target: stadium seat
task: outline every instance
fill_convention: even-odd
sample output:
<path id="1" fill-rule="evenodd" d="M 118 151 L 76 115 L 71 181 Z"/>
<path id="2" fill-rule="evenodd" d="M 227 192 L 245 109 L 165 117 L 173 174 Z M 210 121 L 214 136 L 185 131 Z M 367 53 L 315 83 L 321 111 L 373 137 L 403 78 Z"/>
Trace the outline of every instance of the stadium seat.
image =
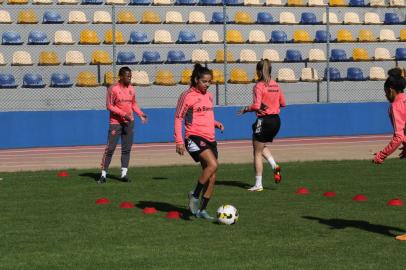
<path id="1" fill-rule="evenodd" d="M 364 2 L 364 0 L 350 0 L 349 2 L 349 6 L 356 7 L 362 7 L 366 6 Z"/>
<path id="2" fill-rule="evenodd" d="M 17 86 L 15 79 L 15 78 L 12 74 L 6 73 L 0 73 L 0 88 L 4 89 L 9 88 L 16 88 Z"/>
<path id="3" fill-rule="evenodd" d="M 406 29 L 401 29 L 400 34 L 400 41 L 404 42 L 405 40 L 406 42 Z"/>
<path id="4" fill-rule="evenodd" d="M 225 20 L 227 22 L 225 23 L 230 23 L 229 19 L 227 15 L 226 14 L 225 18 L 223 12 L 213 12 L 212 15 L 212 19 L 210 23 L 215 24 L 223 24 Z"/>
<path id="5" fill-rule="evenodd" d="M 185 56 L 184 52 L 179 50 L 169 50 L 167 56 L 167 63 L 187 63 L 188 61 Z"/>
<path id="6" fill-rule="evenodd" d="M 191 81 L 192 72 L 194 72 L 190 69 L 186 69 L 182 70 L 181 76 L 181 80 L 180 80 L 179 84 L 185 85 L 189 85 Z"/>
<path id="7" fill-rule="evenodd" d="M 307 31 L 303 30 L 295 30 L 293 34 L 293 42 L 296 43 L 308 43 L 313 41 L 310 37 L 309 33 Z"/>
<path id="8" fill-rule="evenodd" d="M 101 5 L 103 4 L 103 0 L 82 0 L 81 3 L 83 5 Z"/>
<path id="9" fill-rule="evenodd" d="M 151 64 L 162 63 L 159 52 L 155 51 L 144 51 L 142 57 L 142 63 L 147 64 Z"/>
<path id="10" fill-rule="evenodd" d="M 7 3 L 9 5 L 26 5 L 28 4 L 28 0 L 8 0 Z"/>
<path id="11" fill-rule="evenodd" d="M 78 74 L 76 82 L 76 86 L 81 87 L 96 87 L 100 85 L 98 82 L 96 74 L 92 73 L 94 72 L 87 71 L 83 71 Z"/>
<path id="12" fill-rule="evenodd" d="M 307 67 L 302 69 L 301 74 L 300 80 L 302 81 L 309 82 L 313 82 L 320 81 L 317 70 L 314 68 Z"/>
<path id="13" fill-rule="evenodd" d="M 266 37 L 264 32 L 261 30 L 251 30 L 249 33 L 249 37 L 248 42 L 251 43 L 268 43 L 268 41 Z"/>
<path id="14" fill-rule="evenodd" d="M 395 35 L 394 31 L 390 29 L 381 29 L 380 32 L 379 41 L 383 42 L 386 41 L 398 41 L 398 40 Z"/>
<path id="15" fill-rule="evenodd" d="M 352 81 L 361 81 L 365 80 L 363 73 L 361 69 L 357 67 L 349 67 L 347 70 L 347 80 Z"/>
<path id="16" fill-rule="evenodd" d="M 102 11 L 98 10 L 94 12 L 93 17 L 93 23 L 96 24 L 110 24 L 112 23 L 112 19 L 111 14 L 107 11 Z"/>
<path id="17" fill-rule="evenodd" d="M 1 52 L 0 55 L 0 66 L 3 66 L 7 64 L 5 61 L 4 56 Z"/>
<path id="18" fill-rule="evenodd" d="M 393 13 L 385 13 L 384 22 L 384 24 L 400 24 L 400 19 L 398 15 L 399 14 Z"/>
<path id="19" fill-rule="evenodd" d="M 218 5 L 217 0 L 199 0 L 199 5 L 205 6 L 209 6 Z"/>
<path id="20" fill-rule="evenodd" d="M 266 49 L 263 51 L 263 55 L 262 57 L 263 59 L 267 59 L 272 62 L 281 62 L 281 60 L 278 51 L 277 51 L 273 49 Z"/>
<path id="21" fill-rule="evenodd" d="M 79 3 L 79 0 L 57 0 L 57 4 L 60 5 L 75 5 Z"/>
<path id="22" fill-rule="evenodd" d="M 312 7 L 313 6 L 325 6 L 328 4 L 324 3 L 324 1 L 322 0 L 308 0 L 308 6 Z"/>
<path id="23" fill-rule="evenodd" d="M 360 42 L 376 42 L 377 40 L 371 30 L 367 29 L 362 29 L 359 31 L 358 40 Z"/>
<path id="24" fill-rule="evenodd" d="M 28 73 L 23 76 L 23 87 L 26 88 L 44 88 L 46 84 L 44 83 L 41 75 L 39 74 L 32 73 Z"/>
<path id="25" fill-rule="evenodd" d="M 132 74 L 131 84 L 138 86 L 147 86 L 151 85 L 151 82 L 150 82 L 148 73 L 145 71 L 140 71 L 134 70 L 133 69 Z"/>
<path id="26" fill-rule="evenodd" d="M 324 30 L 317 30 L 315 36 L 315 42 L 320 43 L 326 43 L 328 39 L 331 41 L 331 35 Z"/>
<path id="27" fill-rule="evenodd" d="M 318 24 L 320 23 L 317 19 L 315 14 L 311 12 L 303 12 L 301 15 L 300 25 L 301 24 L 307 24 L 311 25 L 314 24 Z"/>
<path id="28" fill-rule="evenodd" d="M 198 43 L 201 41 L 197 39 L 195 33 L 188 31 L 180 31 L 178 37 L 177 43 L 184 44 L 193 44 Z"/>
<path id="29" fill-rule="evenodd" d="M 112 60 L 110 57 L 110 55 L 107 51 L 101 50 L 97 50 L 93 52 L 91 56 L 91 64 L 96 65 L 111 65 L 113 61 Z"/>
<path id="30" fill-rule="evenodd" d="M 395 59 L 398 60 L 406 60 L 406 48 L 397 48 L 395 54 Z"/>
<path id="31" fill-rule="evenodd" d="M 111 30 L 107 30 L 105 34 L 105 39 L 104 44 L 113 44 L 113 31 Z M 121 31 L 116 30 L 115 33 L 115 43 L 118 44 L 125 44 L 125 42 L 123 38 L 123 35 Z"/>
<path id="32" fill-rule="evenodd" d="M 0 10 L 0 24 L 11 24 L 12 22 L 11 17 L 9 12 L 5 10 Z"/>
<path id="33" fill-rule="evenodd" d="M 215 61 L 213 62 L 220 63 L 224 63 L 224 50 L 217 50 L 216 52 Z M 227 51 L 227 63 L 230 63 L 235 62 L 233 55 L 231 51 Z"/>
<path id="34" fill-rule="evenodd" d="M 50 43 L 46 34 L 47 33 L 45 33 L 41 31 L 31 31 L 28 36 L 28 44 L 31 45 L 46 45 Z"/>
<path id="35" fill-rule="evenodd" d="M 183 24 L 184 22 L 183 18 L 181 13 L 177 11 L 168 11 L 166 14 L 166 16 L 165 23 L 172 24 Z"/>
<path id="36" fill-rule="evenodd" d="M 389 50 L 386 48 L 376 48 L 374 54 L 374 60 L 392 60 L 395 58 L 391 56 Z"/>
<path id="37" fill-rule="evenodd" d="M 65 56 L 65 65 L 85 65 L 86 63 L 83 52 L 78 51 L 68 51 Z"/>
<path id="38" fill-rule="evenodd" d="M 355 61 L 367 61 L 372 60 L 369 57 L 367 50 L 363 48 L 354 48 L 353 51 L 352 56 L 352 60 Z"/>
<path id="39" fill-rule="evenodd" d="M 337 33 L 337 42 L 354 42 L 354 40 L 351 32 L 345 29 L 339 29 Z"/>
<path id="40" fill-rule="evenodd" d="M 71 32 L 63 30 L 59 30 L 55 32 L 54 37 L 54 44 L 59 45 L 71 45 L 75 43 L 73 40 Z"/>
<path id="41" fill-rule="evenodd" d="M 133 52 L 119 52 L 117 55 L 117 59 L 116 63 L 119 65 L 131 65 L 136 64 L 136 60 L 135 53 Z"/>
<path id="42" fill-rule="evenodd" d="M 333 12 L 330 12 L 329 15 L 329 24 L 341 24 L 341 23 L 338 19 L 337 14 Z M 325 24 L 327 24 L 327 14 L 325 13 L 323 13 L 322 19 L 322 23 Z"/>
<path id="43" fill-rule="evenodd" d="M 386 0 L 370 0 L 369 3 L 370 1 L 370 6 L 373 7 L 384 7 L 386 6 L 385 1 Z"/>
<path id="44" fill-rule="evenodd" d="M 332 81 L 341 81 L 341 77 L 340 72 L 337 68 L 331 67 L 330 66 L 328 73 L 327 73 L 327 69 L 325 69 L 324 76 L 324 80 L 327 80 L 327 74 L 329 75 L 329 80 Z"/>
<path id="45" fill-rule="evenodd" d="M 202 49 L 196 49 L 192 51 L 192 63 L 205 63 L 210 62 L 210 60 L 209 55 L 207 51 Z"/>
<path id="46" fill-rule="evenodd" d="M 295 15 L 291 12 L 281 12 L 279 16 L 279 23 L 282 24 L 297 24 L 295 17 Z"/>
<path id="47" fill-rule="evenodd" d="M 283 6 L 283 5 L 281 0 L 266 0 L 265 3 L 266 6 Z"/>
<path id="48" fill-rule="evenodd" d="M 20 24 L 36 24 L 38 23 L 38 19 L 34 10 L 23 10 L 19 12 L 18 15 L 17 23 Z"/>
<path id="49" fill-rule="evenodd" d="M 302 58 L 301 54 L 299 50 L 289 49 L 286 51 L 286 55 L 284 61 L 287 62 L 301 62 L 302 60 Z"/>
<path id="50" fill-rule="evenodd" d="M 106 0 L 105 3 L 107 5 L 125 5 L 127 4 L 126 1 L 127 0 Z"/>
<path id="51" fill-rule="evenodd" d="M 124 10 L 122 10 L 118 12 L 117 17 L 117 23 L 120 24 L 136 24 L 137 22 L 135 15 L 130 11 Z"/>
<path id="52" fill-rule="evenodd" d="M 43 66 L 55 66 L 60 64 L 60 62 L 57 54 L 53 51 L 41 51 L 39 55 L 39 60 L 38 65 Z"/>
<path id="53" fill-rule="evenodd" d="M 80 11 L 70 11 L 68 17 L 68 23 L 71 24 L 84 24 L 88 23 L 88 21 L 84 12 Z"/>
<path id="54" fill-rule="evenodd" d="M 154 5 L 161 6 L 171 5 L 173 4 L 172 0 L 152 0 L 152 4 Z"/>
<path id="55" fill-rule="evenodd" d="M 142 15 L 141 23 L 146 24 L 160 24 L 161 22 L 160 15 L 157 13 L 153 11 L 145 11 Z"/>
<path id="56" fill-rule="evenodd" d="M 31 2 L 35 5 L 51 5 L 53 4 L 53 0 L 34 0 Z"/>
<path id="57" fill-rule="evenodd" d="M 389 0 L 389 6 L 394 7 L 405 7 L 405 1 L 403 0 Z"/>
<path id="58" fill-rule="evenodd" d="M 205 43 L 220 43 L 223 41 L 219 38 L 219 34 L 214 30 L 204 30 L 202 34 L 202 42 Z"/>
<path id="59" fill-rule="evenodd" d="M 130 39 L 128 43 L 131 44 L 146 44 L 151 43 L 151 41 L 148 37 L 146 33 L 139 32 L 135 31 L 134 31 L 130 33 Z"/>
<path id="60" fill-rule="evenodd" d="M 234 20 L 236 24 L 253 24 L 254 22 L 250 14 L 246 12 L 242 11 L 238 11 L 235 13 Z"/>
<path id="61" fill-rule="evenodd" d="M 23 42 L 19 33 L 14 31 L 9 31 L 7 32 L 3 32 L 2 37 L 2 45 L 22 45 L 23 43 Z"/>
<path id="62" fill-rule="evenodd" d="M 229 83 L 236 84 L 248 84 L 252 82 L 252 80 L 250 80 L 246 71 L 247 70 L 245 70 L 241 68 L 233 68 L 230 73 L 230 76 Z"/>
<path id="63" fill-rule="evenodd" d="M 212 72 L 213 76 L 212 77 L 212 82 L 210 83 L 215 84 L 224 84 L 225 80 L 224 78 L 224 74 L 222 70 L 217 69 L 213 69 Z"/>
<path id="64" fill-rule="evenodd" d="M 80 39 L 79 44 L 90 45 L 95 45 L 100 44 L 100 40 L 99 40 L 97 32 L 96 32 L 92 30 L 84 30 L 80 32 Z"/>
<path id="65" fill-rule="evenodd" d="M 282 68 L 278 70 L 277 77 L 277 81 L 280 82 L 297 82 L 297 80 L 296 78 L 293 70 L 289 68 Z"/>
<path id="66" fill-rule="evenodd" d="M 72 87 L 73 83 L 71 81 L 70 76 L 66 73 L 53 73 L 51 74 L 50 85 L 52 87 L 56 87 L 67 88 Z"/>
<path id="67" fill-rule="evenodd" d="M 244 4 L 238 0 L 222 0 L 222 3 L 227 5 L 228 6 L 239 6 Z"/>
<path id="68" fill-rule="evenodd" d="M 174 41 L 172 39 L 171 33 L 169 31 L 165 30 L 156 30 L 154 34 L 154 43 L 160 44 L 161 43 L 166 44 L 170 43 L 174 43 Z"/>
<path id="69" fill-rule="evenodd" d="M 129 5 L 140 5 L 144 6 L 149 5 L 151 4 L 151 0 L 130 0 Z"/>
<path id="70" fill-rule="evenodd" d="M 158 70 L 156 74 L 155 80 L 154 84 L 156 85 L 171 86 L 176 85 L 176 80 L 175 82 L 174 77 L 172 71 L 168 70 Z"/>
<path id="71" fill-rule="evenodd" d="M 255 63 L 259 60 L 257 58 L 256 52 L 250 49 L 242 49 L 240 52 L 239 61 L 243 63 Z"/>
<path id="72" fill-rule="evenodd" d="M 104 81 L 103 85 L 106 86 L 110 86 L 114 84 L 115 82 L 115 80 L 114 75 L 112 71 L 109 71 L 104 74 Z"/>
<path id="73" fill-rule="evenodd" d="M 286 43 L 287 41 L 287 36 L 285 32 L 280 30 L 273 30 L 271 33 L 271 42 L 274 43 Z"/>
<path id="74" fill-rule="evenodd" d="M 302 0 L 287 0 L 287 6 L 305 6 L 305 2 Z"/>
<path id="75" fill-rule="evenodd" d="M 226 35 L 226 41 L 227 43 L 238 44 L 245 43 L 245 41 L 243 37 L 241 32 L 237 30 L 227 30 Z"/>
<path id="76" fill-rule="evenodd" d="M 257 15 L 257 19 L 256 23 L 259 24 L 274 24 L 273 17 L 270 13 L 266 12 L 259 12 Z"/>
<path id="77" fill-rule="evenodd" d="M 193 24 L 204 24 L 208 23 L 208 22 L 204 13 L 199 11 L 191 11 L 189 14 L 188 23 Z"/>
<path id="78" fill-rule="evenodd" d="M 32 59 L 30 53 L 25 51 L 15 51 L 12 56 L 12 65 L 19 66 L 29 66 L 33 65 Z"/>
<path id="79" fill-rule="evenodd" d="M 361 24 L 361 22 L 357 13 L 351 12 L 346 12 L 344 15 L 344 24 Z"/>
<path id="80" fill-rule="evenodd" d="M 378 67 L 374 66 L 376 67 L 371 67 L 369 73 L 369 80 L 386 80 L 386 75 L 384 69 L 382 67 Z"/>
<path id="81" fill-rule="evenodd" d="M 193 5 L 197 4 L 198 1 L 196 0 L 176 0 L 175 5 Z"/>
<path id="82" fill-rule="evenodd" d="M 243 2 L 245 7 L 246 6 L 261 6 L 264 4 L 262 3 L 258 0 L 245 0 Z"/>
<path id="83" fill-rule="evenodd" d="M 64 23 L 64 21 L 59 13 L 52 11 L 46 11 L 43 16 L 43 20 L 42 23 L 45 24 L 60 24 Z"/>
<path id="84" fill-rule="evenodd" d="M 308 60 L 314 62 L 321 61 L 325 61 L 327 60 L 325 54 L 323 50 L 319 49 L 310 49 L 309 51 L 309 55 Z"/>
<path id="85" fill-rule="evenodd" d="M 373 12 L 366 12 L 364 16 L 364 23 L 367 24 L 381 24 L 383 23 L 380 19 L 379 15 L 377 13 Z"/>
<path id="86" fill-rule="evenodd" d="M 329 5 L 333 7 L 340 7 L 347 6 L 346 2 L 344 1 L 346 0 L 329 0 Z"/>
<path id="87" fill-rule="evenodd" d="M 332 49 L 331 52 L 330 61 L 339 62 L 344 61 L 348 61 L 348 59 L 345 50 L 341 49 Z"/>

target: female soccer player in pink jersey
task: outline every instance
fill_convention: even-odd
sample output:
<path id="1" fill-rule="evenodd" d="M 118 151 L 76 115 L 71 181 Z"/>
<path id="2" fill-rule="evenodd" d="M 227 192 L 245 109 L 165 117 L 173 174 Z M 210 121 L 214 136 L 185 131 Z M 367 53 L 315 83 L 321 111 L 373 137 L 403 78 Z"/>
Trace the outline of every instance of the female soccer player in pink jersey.
<path id="1" fill-rule="evenodd" d="M 218 165 L 218 157 L 217 144 L 215 138 L 215 128 L 224 130 L 222 123 L 215 121 L 214 116 L 213 95 L 207 91 L 212 79 L 212 71 L 198 64 L 196 64 L 192 73 L 190 87 L 188 90 L 182 93 L 178 100 L 175 116 L 174 131 L 176 146 L 176 152 L 180 155 L 184 155 L 185 151 L 187 150 L 195 162 L 200 162 L 202 168 L 202 172 L 199 178 L 195 189 L 189 193 L 189 205 L 191 213 L 200 218 L 204 218 L 210 220 L 214 219 L 207 213 L 206 208 L 209 201 L 212 195 L 216 179 L 216 173 Z M 183 119 L 185 128 L 185 140 L 182 136 L 182 123 Z M 199 200 L 201 193 L 203 193 L 201 201 Z"/>
<path id="2" fill-rule="evenodd" d="M 254 164 L 256 176 L 255 175 L 256 180 L 255 185 L 248 190 L 251 191 L 262 191 L 263 189 L 262 183 L 263 167 L 262 156 L 271 164 L 274 174 L 274 179 L 277 184 L 281 181 L 281 167 L 277 165 L 269 149 L 266 145 L 267 142 L 272 142 L 274 138 L 277 134 L 280 128 L 280 117 L 279 119 L 280 107 L 286 106 L 284 96 L 280 87 L 275 81 L 271 79 L 271 63 L 266 59 L 260 61 L 257 63 L 256 70 L 259 80 L 253 88 L 253 103 L 249 106 L 242 108 L 239 112 L 240 115 L 249 112 L 255 112 L 257 117 L 256 122 L 252 125 L 253 135 L 252 139 L 254 154 Z"/>

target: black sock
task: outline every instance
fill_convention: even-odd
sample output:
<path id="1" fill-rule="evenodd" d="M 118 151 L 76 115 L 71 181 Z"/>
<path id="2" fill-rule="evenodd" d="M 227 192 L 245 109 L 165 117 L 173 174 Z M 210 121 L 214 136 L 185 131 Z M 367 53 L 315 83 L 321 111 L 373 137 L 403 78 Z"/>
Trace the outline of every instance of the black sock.
<path id="1" fill-rule="evenodd" d="M 204 186 L 204 184 L 202 184 L 198 181 L 197 185 L 196 185 L 193 195 L 197 200 L 200 196 L 200 194 Z"/>
<path id="2" fill-rule="evenodd" d="M 208 203 L 210 199 L 211 198 L 207 198 L 203 196 L 201 204 L 201 206 L 200 210 L 202 210 L 206 209 Z"/>

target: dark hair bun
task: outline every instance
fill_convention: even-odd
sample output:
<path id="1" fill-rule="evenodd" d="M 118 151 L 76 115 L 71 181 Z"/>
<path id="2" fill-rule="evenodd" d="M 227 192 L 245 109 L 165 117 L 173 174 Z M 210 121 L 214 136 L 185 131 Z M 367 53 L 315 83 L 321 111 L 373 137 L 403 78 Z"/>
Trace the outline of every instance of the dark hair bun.
<path id="1" fill-rule="evenodd" d="M 402 77 L 402 70 L 399 68 L 393 68 L 388 71 L 388 75 L 392 77 L 398 78 Z"/>

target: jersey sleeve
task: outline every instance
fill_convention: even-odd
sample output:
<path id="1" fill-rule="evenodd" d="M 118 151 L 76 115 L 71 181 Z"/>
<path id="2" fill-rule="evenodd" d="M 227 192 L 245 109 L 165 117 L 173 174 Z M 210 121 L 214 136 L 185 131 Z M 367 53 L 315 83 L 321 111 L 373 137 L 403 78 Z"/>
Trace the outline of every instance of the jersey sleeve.
<path id="1" fill-rule="evenodd" d="M 138 105 L 136 99 L 136 95 L 134 90 L 134 94 L 132 98 L 132 111 L 136 113 L 139 117 L 143 115 L 144 114 Z"/>
<path id="2" fill-rule="evenodd" d="M 174 131 L 175 143 L 178 144 L 183 144 L 182 127 L 182 123 L 184 118 L 187 111 L 190 107 L 191 105 L 187 104 L 189 103 L 189 99 L 187 93 L 188 92 L 186 92 L 182 94 L 178 100 L 178 101 L 175 114 L 174 127 Z"/>
<path id="3" fill-rule="evenodd" d="M 262 93 L 261 95 L 262 88 L 257 84 L 256 84 L 253 89 L 253 103 L 248 107 L 248 111 L 257 111 L 260 109 L 262 101 Z"/>
<path id="4" fill-rule="evenodd" d="M 115 101 L 116 97 L 112 87 L 110 87 L 107 91 L 106 102 L 106 106 L 107 110 L 108 110 L 114 114 L 124 117 L 126 114 L 125 112 L 116 106 L 115 105 Z"/>
<path id="5" fill-rule="evenodd" d="M 392 114 L 394 133 L 392 138 L 390 142 L 381 152 L 381 154 L 385 157 L 386 157 L 393 153 L 401 144 L 404 138 L 405 134 L 405 123 L 402 117 L 401 118 L 402 114 L 403 113 L 401 109 L 397 104 L 393 104 L 392 107 L 391 114 Z"/>
<path id="6" fill-rule="evenodd" d="M 280 90 L 280 94 L 279 99 L 280 107 L 286 107 L 286 103 L 284 95 L 282 89 L 278 89 Z"/>

